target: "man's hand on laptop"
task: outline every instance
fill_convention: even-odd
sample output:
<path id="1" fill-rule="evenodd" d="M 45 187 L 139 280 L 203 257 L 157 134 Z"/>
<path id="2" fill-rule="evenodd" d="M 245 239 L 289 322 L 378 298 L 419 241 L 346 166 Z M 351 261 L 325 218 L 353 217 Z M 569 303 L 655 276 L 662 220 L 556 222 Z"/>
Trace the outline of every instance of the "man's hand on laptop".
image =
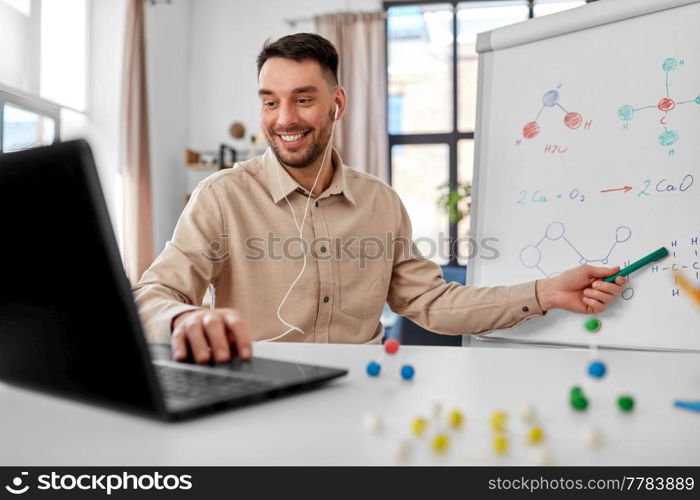
<path id="1" fill-rule="evenodd" d="M 247 326 L 236 310 L 228 308 L 218 308 L 211 310 L 200 310 L 188 311 L 175 317 L 172 323 L 172 339 L 171 346 L 174 359 L 178 361 L 186 360 L 190 351 L 195 363 L 208 363 L 213 360 L 218 363 L 224 363 L 229 361 L 236 355 L 244 359 L 250 359 L 252 355 L 252 349 L 251 338 Z"/>

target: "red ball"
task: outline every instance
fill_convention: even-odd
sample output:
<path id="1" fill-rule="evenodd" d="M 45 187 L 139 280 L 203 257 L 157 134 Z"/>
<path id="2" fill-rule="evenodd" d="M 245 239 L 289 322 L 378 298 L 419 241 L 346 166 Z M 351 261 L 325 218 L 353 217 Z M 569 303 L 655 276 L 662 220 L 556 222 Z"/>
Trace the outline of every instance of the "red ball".
<path id="1" fill-rule="evenodd" d="M 399 348 L 400 344 L 396 339 L 389 339 L 384 343 L 385 351 L 389 354 L 393 354 L 397 352 Z"/>

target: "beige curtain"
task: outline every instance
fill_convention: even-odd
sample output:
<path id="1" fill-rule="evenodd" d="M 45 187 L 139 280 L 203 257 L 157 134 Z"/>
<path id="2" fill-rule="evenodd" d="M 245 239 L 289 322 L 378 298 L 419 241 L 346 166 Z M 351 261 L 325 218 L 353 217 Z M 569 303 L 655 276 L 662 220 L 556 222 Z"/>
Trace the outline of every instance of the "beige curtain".
<path id="1" fill-rule="evenodd" d="M 318 34 L 326 38 L 333 43 L 339 53 L 339 83 L 347 89 L 348 103 L 346 114 L 337 125 L 334 142 L 345 163 L 353 168 L 373 174 L 386 182 L 388 178 L 388 147 L 386 103 L 385 17 L 383 12 L 371 13 L 343 13 L 322 15 L 314 18 Z"/>
<path id="2" fill-rule="evenodd" d="M 135 284 L 154 259 L 149 152 L 148 113 L 147 106 L 144 0 L 128 0 L 123 74 L 122 125 L 122 170 L 124 185 L 124 250 L 126 271 L 131 282 Z"/>

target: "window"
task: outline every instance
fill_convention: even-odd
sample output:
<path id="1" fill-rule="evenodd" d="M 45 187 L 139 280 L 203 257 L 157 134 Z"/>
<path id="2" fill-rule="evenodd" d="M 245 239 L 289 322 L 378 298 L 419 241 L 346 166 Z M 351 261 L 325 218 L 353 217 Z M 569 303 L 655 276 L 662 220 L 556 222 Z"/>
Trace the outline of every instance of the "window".
<path id="1" fill-rule="evenodd" d="M 62 106 L 82 112 L 86 110 L 87 76 L 87 0 L 0 0 L 0 152 L 4 153 L 49 144 L 59 140 L 60 121 L 59 115 Z"/>
<path id="2" fill-rule="evenodd" d="M 454 223 L 438 206 L 441 186 L 447 184 L 453 188 L 459 183 L 471 183 L 473 166 L 478 60 L 475 48 L 476 34 L 538 16 L 549 14 L 584 4 L 584 0 L 427 0 L 423 2 L 384 1 L 387 14 L 387 99 L 389 142 L 390 181 L 401 197 L 411 218 L 418 247 L 426 256 L 441 264 L 465 265 L 468 257 L 468 244 L 453 248 L 450 243 L 469 234 L 469 218 Z M 459 209 L 468 209 L 469 199 L 460 201 Z"/>
<path id="3" fill-rule="evenodd" d="M 446 184 L 448 179 L 449 149 L 448 144 L 407 144 L 394 146 L 391 150 L 392 162 L 395 167 L 393 186 L 401 195 L 402 199 L 411 218 L 414 240 L 421 253 L 427 257 L 434 258 L 439 261 L 446 261 L 449 257 L 444 240 L 447 227 L 447 215 L 436 209 L 436 195 L 440 186 Z M 432 169 L 435 165 L 445 167 Z M 429 173 L 425 168 L 430 168 Z"/>
<path id="4" fill-rule="evenodd" d="M 79 111 L 86 111 L 87 56 L 87 11 L 86 0 L 62 0 L 58 1 L 43 1 L 42 6 L 40 30 L 41 34 L 40 97 Z"/>
<path id="5" fill-rule="evenodd" d="M 4 88 L 18 93 L 37 97 L 81 112 L 86 110 L 87 74 L 87 0 L 0 0 L 0 84 Z"/>
<path id="6" fill-rule="evenodd" d="M 397 123 L 400 134 L 437 133 L 447 133 L 453 129 L 453 111 L 451 67 L 452 63 L 452 6 L 448 4 L 430 4 L 432 5 L 391 7 L 387 16 L 389 37 L 388 52 L 389 95 L 401 103 L 400 109 L 390 108 L 389 123 Z"/>
<path id="7" fill-rule="evenodd" d="M 533 16 L 538 17 L 563 11 L 574 7 L 578 7 L 586 2 L 582 0 L 538 0 L 535 4 L 533 10 Z"/>
<path id="8" fill-rule="evenodd" d="M 52 144 L 59 139 L 59 129 L 60 123 L 59 106 L 0 90 L 0 152 L 5 153 L 17 151 L 34 147 Z"/>

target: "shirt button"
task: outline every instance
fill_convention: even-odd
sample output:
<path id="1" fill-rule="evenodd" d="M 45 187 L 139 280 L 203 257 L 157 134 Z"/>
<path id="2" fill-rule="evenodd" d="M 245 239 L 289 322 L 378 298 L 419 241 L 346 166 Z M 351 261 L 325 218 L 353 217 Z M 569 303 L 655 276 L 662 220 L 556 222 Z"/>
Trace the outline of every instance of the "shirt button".
<path id="1" fill-rule="evenodd" d="M 324 304 L 325 303 L 329 302 L 329 297 L 327 296 L 326 295 L 323 299 Z"/>
<path id="2" fill-rule="evenodd" d="M 320 249 L 321 253 L 325 253 L 327 249 L 325 248 L 327 247 L 324 246 L 320 247 Z"/>
<path id="3" fill-rule="evenodd" d="M 315 203 L 315 207 L 319 207 L 319 203 L 317 200 Z"/>
<path id="4" fill-rule="evenodd" d="M 527 306 L 523 306 L 522 309 L 522 311 L 526 313 L 529 312 L 529 308 Z"/>

